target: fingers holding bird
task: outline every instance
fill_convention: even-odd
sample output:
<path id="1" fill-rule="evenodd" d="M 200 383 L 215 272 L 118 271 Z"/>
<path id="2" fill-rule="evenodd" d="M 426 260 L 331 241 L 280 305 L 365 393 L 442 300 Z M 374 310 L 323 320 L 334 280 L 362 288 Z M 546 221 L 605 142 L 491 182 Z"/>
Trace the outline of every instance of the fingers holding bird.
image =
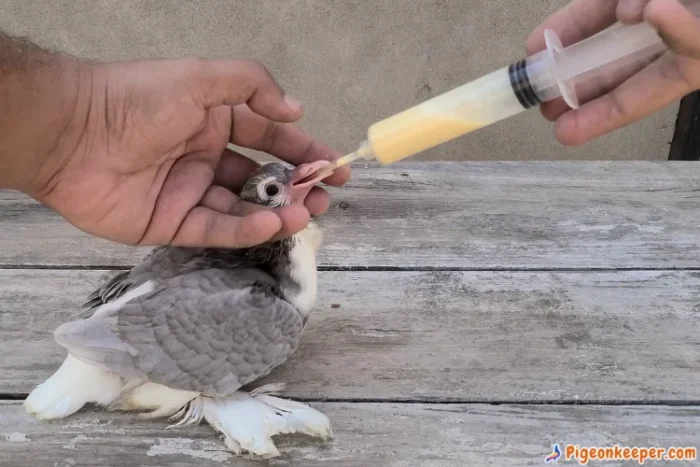
<path id="1" fill-rule="evenodd" d="M 246 105 L 233 108 L 231 143 L 254 150 L 263 151 L 294 166 L 302 164 L 322 160 L 334 161 L 343 155 L 315 139 L 299 128 L 292 124 L 274 122 L 251 111 Z M 324 180 L 325 184 L 333 186 L 342 186 L 350 179 L 350 167 L 341 167 L 331 176 Z"/>
<path id="2" fill-rule="evenodd" d="M 188 247 L 243 248 L 290 236 L 304 229 L 308 224 L 312 215 L 319 215 L 328 209 L 328 194 L 319 188 L 307 198 L 305 205 L 291 205 L 277 210 L 242 201 L 232 190 L 214 183 L 216 173 L 209 161 L 191 156 L 182 159 L 173 164 L 163 182 L 152 210 L 149 222 L 142 236 L 136 243 L 143 246 L 161 245 L 165 244 Z M 246 159 L 252 163 L 247 166 L 252 172 L 257 164 L 241 155 L 232 152 L 225 157 L 232 158 L 228 163 L 238 161 L 236 173 L 241 173 L 240 160 Z M 220 175 L 218 179 L 236 182 L 236 175 Z"/>
<path id="3" fill-rule="evenodd" d="M 290 236 L 306 228 L 311 217 L 320 216 L 327 211 L 330 203 L 328 193 L 318 186 L 311 189 L 302 204 L 273 209 L 241 201 L 237 195 L 245 183 L 260 164 L 237 152 L 227 148 L 216 158 L 217 151 L 212 147 L 222 143 L 210 144 L 218 138 L 200 136 L 198 146 L 193 143 L 187 148 L 194 151 L 176 162 L 169 171 L 154 209 L 147 230 L 139 243 L 144 245 L 168 243 L 179 246 L 197 246 L 242 248 Z M 228 108 L 230 118 L 219 118 L 215 120 L 231 122 L 230 142 L 239 146 L 265 152 L 295 166 L 320 160 L 335 160 L 340 154 L 314 139 L 290 123 L 275 122 L 254 112 L 246 104 Z M 329 185 L 342 186 L 349 178 L 349 168 L 343 167 L 323 182 Z M 211 110 L 213 116 L 219 117 L 225 106 Z"/>

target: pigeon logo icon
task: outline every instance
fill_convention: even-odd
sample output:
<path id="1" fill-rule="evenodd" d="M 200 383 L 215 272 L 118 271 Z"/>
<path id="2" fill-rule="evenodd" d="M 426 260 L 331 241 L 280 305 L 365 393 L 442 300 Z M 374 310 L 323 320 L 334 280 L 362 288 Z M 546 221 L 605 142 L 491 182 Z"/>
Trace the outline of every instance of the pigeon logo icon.
<path id="1" fill-rule="evenodd" d="M 547 455 L 545 459 L 545 463 L 557 462 L 560 457 L 561 457 L 561 451 L 558 444 L 553 445 L 553 451 L 548 455 Z"/>

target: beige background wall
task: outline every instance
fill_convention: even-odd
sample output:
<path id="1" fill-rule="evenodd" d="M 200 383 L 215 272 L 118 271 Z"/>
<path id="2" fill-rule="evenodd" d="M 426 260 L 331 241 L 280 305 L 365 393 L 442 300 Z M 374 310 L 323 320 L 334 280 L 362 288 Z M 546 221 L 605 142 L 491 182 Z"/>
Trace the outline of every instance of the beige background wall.
<path id="1" fill-rule="evenodd" d="M 265 63 L 288 91 L 303 100 L 307 112 L 301 126 L 343 151 L 355 149 L 371 123 L 522 57 L 525 37 L 543 18 L 567 2 L 558 0 L 111 0 L 0 0 L 0 28 L 11 34 L 27 35 L 41 44 L 81 56 L 100 59 L 158 56 L 167 57 L 193 54 L 208 57 L 253 57 Z M 583 147 L 572 149 L 561 146 L 553 137 L 551 126 L 534 110 L 424 153 L 420 159 L 508 160 L 667 159 L 677 108 L 676 104 L 655 116 Z"/>

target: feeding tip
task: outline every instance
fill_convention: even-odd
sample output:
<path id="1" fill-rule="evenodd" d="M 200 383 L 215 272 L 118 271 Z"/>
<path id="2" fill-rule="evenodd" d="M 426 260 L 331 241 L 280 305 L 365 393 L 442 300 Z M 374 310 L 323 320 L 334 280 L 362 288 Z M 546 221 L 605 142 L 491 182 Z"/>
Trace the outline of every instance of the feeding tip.
<path id="1" fill-rule="evenodd" d="M 338 168 L 351 163 L 357 160 L 367 158 L 365 153 L 361 151 L 356 151 L 342 157 L 319 169 L 315 174 L 315 176 L 327 176 L 331 174 Z"/>

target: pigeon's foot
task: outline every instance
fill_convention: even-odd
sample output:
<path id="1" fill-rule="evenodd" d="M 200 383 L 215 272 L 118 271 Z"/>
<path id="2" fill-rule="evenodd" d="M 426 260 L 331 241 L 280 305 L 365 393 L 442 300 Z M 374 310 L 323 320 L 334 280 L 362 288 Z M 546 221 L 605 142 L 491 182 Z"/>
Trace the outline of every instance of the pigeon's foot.
<path id="1" fill-rule="evenodd" d="M 196 425 L 200 423 L 203 417 L 203 409 L 204 405 L 202 399 L 198 397 L 190 401 L 177 412 L 168 419 L 170 422 L 180 417 L 180 421 L 173 425 L 168 426 L 167 429 L 184 426 Z"/>
<path id="2" fill-rule="evenodd" d="M 272 396 L 268 393 L 280 391 L 281 385 L 267 385 L 248 393 L 239 391 L 225 398 L 198 397 L 177 415 L 183 417 L 176 426 L 180 426 L 198 423 L 203 418 L 214 428 L 225 435 L 225 444 L 228 449 L 237 454 L 245 451 L 264 458 L 276 457 L 280 454 L 271 438 L 276 435 L 299 433 L 326 440 L 332 437 L 332 430 L 329 419 L 325 415 L 305 404 Z"/>
<path id="3" fill-rule="evenodd" d="M 94 403 L 105 406 L 109 404 L 120 395 L 122 385 L 120 377 L 114 373 L 89 365 L 69 355 L 58 370 L 47 380 L 35 388 L 29 395 L 24 403 L 25 410 L 39 419 L 57 419 L 67 417 L 79 410 L 87 403 Z"/>
<path id="4" fill-rule="evenodd" d="M 137 416 L 143 419 L 154 419 L 172 416 L 187 407 L 188 403 L 198 396 L 197 392 L 186 391 L 169 388 L 165 386 L 151 382 L 147 382 L 125 390 L 119 400 L 114 403 L 111 408 L 112 410 L 131 411 L 144 411 Z"/>

